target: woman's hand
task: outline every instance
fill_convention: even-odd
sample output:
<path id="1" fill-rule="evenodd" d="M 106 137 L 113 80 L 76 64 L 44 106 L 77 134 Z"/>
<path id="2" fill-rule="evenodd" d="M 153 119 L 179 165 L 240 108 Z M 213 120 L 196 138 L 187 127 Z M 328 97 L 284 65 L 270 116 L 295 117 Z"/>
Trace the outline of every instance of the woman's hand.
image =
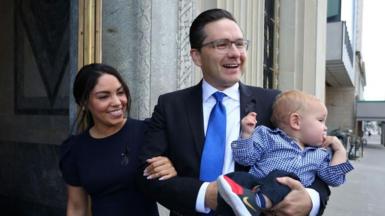
<path id="1" fill-rule="evenodd" d="M 84 216 L 88 215 L 88 196 L 84 188 L 80 187 L 73 186 L 67 185 L 68 196 L 67 207 L 67 216 Z"/>
<path id="2" fill-rule="evenodd" d="M 160 180 L 165 180 L 173 177 L 177 175 L 177 173 L 173 165 L 170 160 L 166 157 L 160 156 L 156 156 L 158 157 L 154 157 L 147 160 L 148 165 L 144 170 L 143 176 L 147 176 L 147 179 L 154 179 L 158 178 Z"/>

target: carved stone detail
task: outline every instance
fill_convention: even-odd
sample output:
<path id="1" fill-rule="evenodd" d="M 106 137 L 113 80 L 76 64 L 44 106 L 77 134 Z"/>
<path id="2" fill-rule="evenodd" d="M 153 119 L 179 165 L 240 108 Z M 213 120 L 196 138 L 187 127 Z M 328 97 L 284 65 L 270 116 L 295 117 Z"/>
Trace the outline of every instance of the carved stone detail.
<path id="1" fill-rule="evenodd" d="M 138 2 L 138 12 L 137 16 L 138 24 L 138 53 L 137 60 L 136 79 L 137 83 L 134 98 L 136 102 L 135 105 L 137 105 L 134 110 L 138 111 L 136 116 L 140 119 L 147 118 L 150 113 L 150 89 L 151 57 L 151 0 L 143 0 Z"/>
<path id="2" fill-rule="evenodd" d="M 179 0 L 178 5 L 178 32 L 177 45 L 178 49 L 177 80 L 177 89 L 185 88 L 191 86 L 194 82 L 194 69 L 192 60 L 189 53 L 190 49 L 189 36 L 189 29 L 194 17 L 194 5 L 193 1 L 189 0 Z"/>

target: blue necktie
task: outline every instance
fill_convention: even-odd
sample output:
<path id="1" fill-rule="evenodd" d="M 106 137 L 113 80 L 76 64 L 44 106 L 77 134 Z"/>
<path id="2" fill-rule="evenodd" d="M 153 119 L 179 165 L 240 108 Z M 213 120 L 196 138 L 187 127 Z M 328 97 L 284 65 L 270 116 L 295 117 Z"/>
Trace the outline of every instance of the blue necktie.
<path id="1" fill-rule="evenodd" d="M 225 94 L 221 92 L 217 92 L 212 95 L 216 98 L 216 103 L 211 111 L 208 124 L 207 129 L 203 152 L 201 161 L 200 172 L 200 180 L 204 181 L 209 182 L 216 180 L 218 176 L 222 174 L 222 171 L 224 162 L 224 158 L 226 138 L 226 112 L 225 108 L 222 103 L 222 100 Z"/>

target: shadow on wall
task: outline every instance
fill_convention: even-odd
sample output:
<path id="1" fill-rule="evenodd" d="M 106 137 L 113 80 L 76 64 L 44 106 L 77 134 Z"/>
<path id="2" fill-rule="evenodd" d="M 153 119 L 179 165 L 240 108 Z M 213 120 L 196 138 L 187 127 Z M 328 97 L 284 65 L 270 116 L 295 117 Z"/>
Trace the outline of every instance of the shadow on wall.
<path id="1" fill-rule="evenodd" d="M 0 175 L 0 203 L 1 215 L 42 216 L 54 216 L 65 215 L 66 194 L 65 185 L 58 167 L 59 146 L 55 145 L 8 142 L 1 142 L 0 147 L 0 162 L 1 166 Z"/>

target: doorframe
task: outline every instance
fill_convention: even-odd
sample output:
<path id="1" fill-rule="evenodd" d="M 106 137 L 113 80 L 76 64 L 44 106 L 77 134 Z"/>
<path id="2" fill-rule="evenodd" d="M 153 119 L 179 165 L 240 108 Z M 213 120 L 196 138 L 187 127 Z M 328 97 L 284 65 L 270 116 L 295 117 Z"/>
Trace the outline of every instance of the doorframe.
<path id="1" fill-rule="evenodd" d="M 78 70 L 84 65 L 92 63 L 101 63 L 102 59 L 102 0 L 79 0 L 78 3 L 79 10 L 78 17 Z"/>

